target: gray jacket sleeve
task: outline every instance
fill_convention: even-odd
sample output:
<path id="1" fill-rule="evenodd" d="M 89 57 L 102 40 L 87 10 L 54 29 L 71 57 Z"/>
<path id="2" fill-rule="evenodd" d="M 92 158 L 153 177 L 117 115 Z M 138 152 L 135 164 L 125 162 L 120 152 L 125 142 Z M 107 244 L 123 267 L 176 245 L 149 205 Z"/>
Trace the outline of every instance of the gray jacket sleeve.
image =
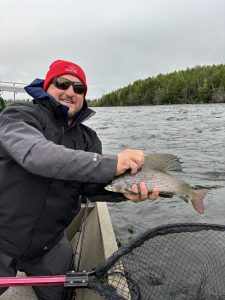
<path id="1" fill-rule="evenodd" d="M 41 130 L 40 125 L 32 112 L 27 109 L 21 111 L 16 108 L 8 107 L 0 114 L 0 145 L 7 153 L 10 157 L 28 171 L 34 174 L 52 178 L 85 182 L 105 183 L 111 181 L 115 174 L 117 163 L 117 155 L 102 155 L 95 153 L 69 149 L 62 145 L 58 145 L 46 139 Z"/>

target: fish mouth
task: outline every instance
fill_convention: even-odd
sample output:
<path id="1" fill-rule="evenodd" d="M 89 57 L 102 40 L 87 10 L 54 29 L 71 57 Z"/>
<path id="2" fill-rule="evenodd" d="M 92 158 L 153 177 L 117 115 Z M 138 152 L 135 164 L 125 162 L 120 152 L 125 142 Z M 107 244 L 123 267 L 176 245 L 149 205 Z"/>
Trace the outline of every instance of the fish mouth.
<path id="1" fill-rule="evenodd" d="M 107 185 L 103 188 L 108 191 L 113 191 L 111 186 L 109 185 Z"/>

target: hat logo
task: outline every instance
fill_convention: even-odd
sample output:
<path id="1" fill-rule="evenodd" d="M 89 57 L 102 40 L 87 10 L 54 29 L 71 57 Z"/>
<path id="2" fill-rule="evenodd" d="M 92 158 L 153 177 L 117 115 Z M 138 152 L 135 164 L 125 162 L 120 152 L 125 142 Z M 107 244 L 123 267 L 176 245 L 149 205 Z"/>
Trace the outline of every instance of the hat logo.
<path id="1" fill-rule="evenodd" d="M 78 73 L 78 71 L 75 66 L 71 65 L 65 67 L 65 71 L 69 72 Z"/>

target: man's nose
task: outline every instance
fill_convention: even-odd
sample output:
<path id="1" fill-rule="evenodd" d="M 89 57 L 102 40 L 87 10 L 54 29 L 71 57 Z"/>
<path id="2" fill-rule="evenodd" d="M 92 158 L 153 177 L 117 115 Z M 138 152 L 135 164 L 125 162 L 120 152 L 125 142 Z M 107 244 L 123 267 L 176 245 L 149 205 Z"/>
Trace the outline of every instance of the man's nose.
<path id="1" fill-rule="evenodd" d="M 73 88 L 73 87 L 71 84 L 67 90 L 66 89 L 66 94 L 69 96 L 73 96 L 75 94 Z"/>

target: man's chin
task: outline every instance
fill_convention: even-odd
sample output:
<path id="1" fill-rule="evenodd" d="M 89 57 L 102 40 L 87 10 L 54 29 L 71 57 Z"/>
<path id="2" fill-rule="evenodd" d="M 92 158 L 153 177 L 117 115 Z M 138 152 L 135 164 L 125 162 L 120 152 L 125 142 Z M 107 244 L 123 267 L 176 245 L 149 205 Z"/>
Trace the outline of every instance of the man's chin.
<path id="1" fill-rule="evenodd" d="M 62 101 L 60 101 L 60 104 L 68 108 L 68 114 L 67 112 L 68 118 L 68 119 L 72 119 L 76 116 L 75 115 L 79 113 L 79 111 L 83 108 L 81 107 L 77 107 L 75 106 L 74 108 L 74 105 L 66 103 Z"/>
<path id="2" fill-rule="evenodd" d="M 73 111 L 69 110 L 68 113 L 68 119 L 72 119 L 80 112 L 76 110 L 71 110 Z"/>

